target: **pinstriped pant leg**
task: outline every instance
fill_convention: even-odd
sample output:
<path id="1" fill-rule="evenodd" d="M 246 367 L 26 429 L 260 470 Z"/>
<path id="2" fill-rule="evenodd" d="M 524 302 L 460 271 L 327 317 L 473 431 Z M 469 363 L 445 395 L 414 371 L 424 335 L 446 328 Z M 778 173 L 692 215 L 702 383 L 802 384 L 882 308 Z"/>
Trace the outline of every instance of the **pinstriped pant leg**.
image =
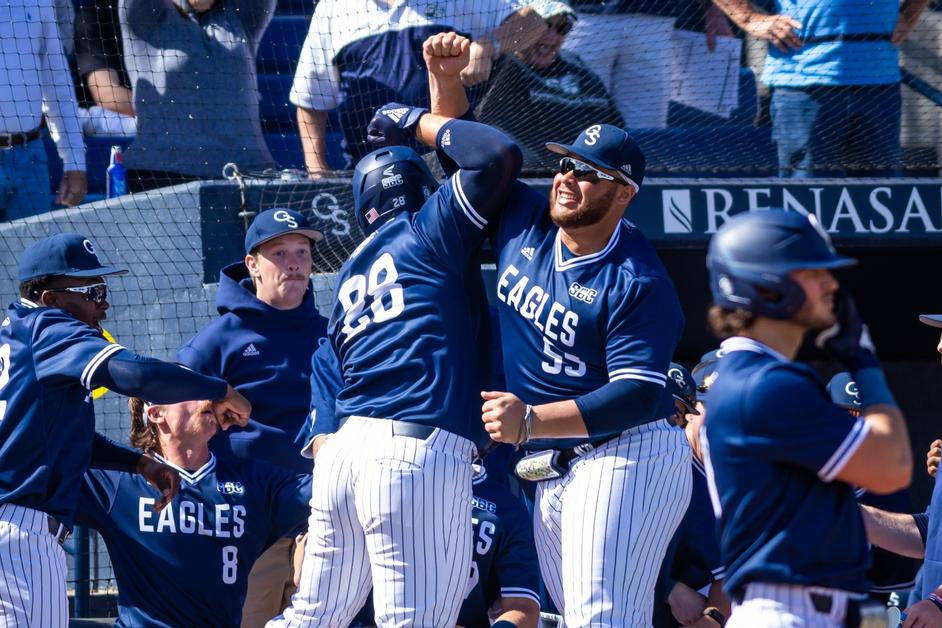
<path id="1" fill-rule="evenodd" d="M 320 450 L 314 470 L 309 528 L 299 587 L 284 615 L 268 622 L 266 628 L 343 627 L 348 625 L 365 602 L 370 590 L 369 565 L 364 535 L 359 523 L 352 489 L 360 470 L 356 436 L 349 433 L 338 433 L 329 439 Z"/>
<path id="2" fill-rule="evenodd" d="M 470 576 L 471 566 L 471 476 L 470 455 L 459 456 L 454 449 L 459 437 L 440 431 L 426 441 L 402 436 L 392 436 L 357 487 L 357 501 L 369 551 L 373 577 L 376 624 L 383 628 L 398 626 L 454 626 Z"/>
<path id="3" fill-rule="evenodd" d="M 654 585 L 668 545 L 688 506 L 692 488 L 690 453 L 683 431 L 659 421 L 633 430 L 579 459 L 569 471 L 573 478 L 564 495 L 562 517 L 563 576 L 565 595 L 565 621 L 570 626 L 650 626 L 652 620 Z"/>
<path id="4" fill-rule="evenodd" d="M 568 474 L 560 478 L 537 483 L 534 512 L 534 534 L 542 580 L 549 595 L 561 615 L 564 615 L 564 601 L 562 571 L 562 556 L 563 550 L 561 520 L 562 507 L 561 496 L 572 475 Z"/>
<path id="5" fill-rule="evenodd" d="M 0 627 L 34 628 L 65 628 L 68 623 L 68 612 L 66 586 L 66 557 L 63 549 L 56 539 L 47 531 L 47 515 L 39 511 L 12 505 L 3 505 L 4 520 L 0 522 Z"/>
<path id="6" fill-rule="evenodd" d="M 770 584 L 766 583 L 749 583 L 746 590 L 746 598 L 742 604 L 734 605 L 733 611 L 727 625 L 732 628 L 751 628 L 755 626 L 767 626 L 771 628 L 841 628 L 843 621 L 817 611 L 813 605 L 807 591 L 803 587 Z M 834 613 L 843 616 L 845 605 L 841 605 Z"/>

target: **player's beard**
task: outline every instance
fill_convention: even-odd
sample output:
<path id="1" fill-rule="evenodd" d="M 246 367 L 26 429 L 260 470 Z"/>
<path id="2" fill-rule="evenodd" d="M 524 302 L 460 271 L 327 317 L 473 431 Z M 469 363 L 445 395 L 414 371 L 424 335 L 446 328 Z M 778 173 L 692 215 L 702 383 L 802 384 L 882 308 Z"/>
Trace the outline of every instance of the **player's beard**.
<path id="1" fill-rule="evenodd" d="M 561 228 L 571 228 L 592 226 L 600 222 L 608 214 L 618 189 L 612 189 L 595 199 L 587 201 L 583 195 L 583 203 L 574 210 L 557 210 L 557 194 L 555 187 L 550 190 L 550 216 L 554 224 Z"/>

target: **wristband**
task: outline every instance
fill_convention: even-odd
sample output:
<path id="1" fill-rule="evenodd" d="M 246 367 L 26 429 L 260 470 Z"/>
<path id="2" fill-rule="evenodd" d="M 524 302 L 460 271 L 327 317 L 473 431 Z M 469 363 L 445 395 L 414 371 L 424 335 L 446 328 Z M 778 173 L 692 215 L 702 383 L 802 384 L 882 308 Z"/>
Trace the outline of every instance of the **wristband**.
<path id="1" fill-rule="evenodd" d="M 929 595 L 926 599 L 932 602 L 937 608 L 942 613 L 942 597 L 938 596 L 935 592 L 929 594 Z"/>
<path id="2" fill-rule="evenodd" d="M 520 445 L 524 444 L 530 440 L 532 428 L 533 416 L 533 405 L 527 404 L 525 408 L 525 413 L 521 425 L 519 437 L 517 444 Z"/>
<path id="3" fill-rule="evenodd" d="M 872 405 L 883 404 L 895 406 L 898 405 L 889 387 L 882 369 L 878 367 L 869 367 L 856 370 L 852 373 L 857 384 L 862 406 L 865 407 Z"/>
<path id="4" fill-rule="evenodd" d="M 718 608 L 714 607 L 707 607 L 702 611 L 702 616 L 711 618 L 718 623 L 721 627 L 725 625 L 727 618 Z"/>

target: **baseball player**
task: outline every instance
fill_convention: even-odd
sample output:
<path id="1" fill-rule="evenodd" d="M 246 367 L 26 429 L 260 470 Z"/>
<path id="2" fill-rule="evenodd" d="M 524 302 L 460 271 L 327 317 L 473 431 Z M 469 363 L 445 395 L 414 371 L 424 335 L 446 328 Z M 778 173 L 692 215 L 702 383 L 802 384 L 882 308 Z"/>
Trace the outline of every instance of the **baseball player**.
<path id="1" fill-rule="evenodd" d="M 913 589 L 918 563 L 911 558 L 895 554 L 878 547 L 871 547 L 872 565 L 866 577 L 871 584 L 870 595 L 872 599 L 886 605 L 892 592 Z M 832 402 L 848 411 L 853 416 L 859 416 L 862 405 L 857 385 L 849 372 L 839 372 L 832 377 L 827 386 Z M 908 488 L 886 495 L 874 494 L 858 487 L 855 491 L 855 496 L 860 504 L 880 509 L 887 512 L 906 514 L 911 513 L 911 504 Z"/>
<path id="2" fill-rule="evenodd" d="M 18 271 L 20 300 L 9 307 L 0 327 L 0 576 L 0 626 L 64 627 L 68 621 L 65 554 L 61 546 L 71 531 L 82 475 L 92 462 L 94 466 L 142 473 L 158 490 L 154 508 L 166 506 L 176 491 L 179 481 L 173 469 L 96 434 L 91 391 L 101 385 L 122 394 L 144 395 L 160 403 L 212 397 L 214 414 L 221 425 L 246 422 L 251 405 L 221 379 L 200 375 L 182 367 L 140 356 L 104 339 L 100 325 L 108 309 L 106 277 L 128 272 L 101 264 L 91 241 L 80 234 L 64 233 L 35 242 L 21 254 Z"/>
<path id="3" fill-rule="evenodd" d="M 355 214 L 366 236 L 340 271 L 327 333 L 345 384 L 336 399 L 335 414 L 344 424 L 321 445 L 314 468 L 315 490 L 299 590 L 283 615 L 268 626 L 346 626 L 363 604 L 372 584 L 377 625 L 454 626 L 471 567 L 471 463 L 478 445 L 488 441 L 473 411 L 477 391 L 484 380 L 486 358 L 475 358 L 483 330 L 484 303 L 470 300 L 466 281 L 471 260 L 484 239 L 487 226 L 502 208 L 522 163 L 519 149 L 499 131 L 478 123 L 442 118 L 408 106 L 390 105 L 377 112 L 387 126 L 413 129 L 418 140 L 444 151 L 461 169 L 440 187 L 419 156 L 409 148 L 397 146 L 375 150 L 357 164 L 353 182 Z M 468 39 L 449 34 L 429 38 L 423 49 L 432 80 L 460 85 L 459 72 L 468 62 Z"/>
<path id="4" fill-rule="evenodd" d="M 855 259 L 839 256 L 813 216 L 775 210 L 740 214 L 727 221 L 709 243 L 708 259 L 713 304 L 708 319 L 726 354 L 719 362 L 708 396 L 708 415 L 701 438 L 713 507 L 719 522 L 720 546 L 726 570 L 726 588 L 735 602 L 728 626 L 736 628 L 760 626 L 844 626 L 859 623 L 867 590 L 868 547 L 854 492 L 855 485 L 880 494 L 902 489 L 910 482 L 912 459 L 904 418 L 889 389 L 866 329 L 849 294 L 842 292 L 830 270 L 854 265 Z M 816 342 L 854 374 L 862 401 L 860 419 L 833 404 L 813 369 L 793 359 L 808 332 L 817 333 Z"/>
<path id="5" fill-rule="evenodd" d="M 309 382 L 312 353 L 326 333 L 326 319 L 318 313 L 310 278 L 312 267 L 312 245 L 324 237 L 302 214 L 282 207 L 259 212 L 245 233 L 245 258 L 222 269 L 215 303 L 220 314 L 176 352 L 179 362 L 199 372 L 226 379 L 252 403 L 253 413 L 247 426 L 218 434 L 209 444 L 216 455 L 227 451 L 244 460 L 264 461 L 297 473 L 311 473 L 310 463 L 299 455 L 293 440 L 306 415 L 311 397 Z M 279 540 L 256 562 L 250 575 L 242 628 L 258 628 L 286 608 L 294 589 L 292 572 L 294 537 Z"/>
<path id="6" fill-rule="evenodd" d="M 684 429 L 692 451 L 692 492 L 690 504 L 675 534 L 662 567 L 655 595 L 653 627 L 695 626 L 699 628 L 707 628 L 723 625 L 730 612 L 729 600 L 722 591 L 724 571 L 715 532 L 715 518 L 712 510 L 700 448 L 698 435 L 705 414 L 704 395 L 708 387 L 699 388 L 691 373 L 680 364 L 670 363 L 667 384 L 675 401 L 675 423 Z M 707 367 L 698 364 L 700 373 Z"/>
<path id="7" fill-rule="evenodd" d="M 303 527 L 310 510 L 311 475 L 298 475 L 271 464 L 211 453 L 208 444 L 218 427 L 209 402 L 191 401 L 175 404 L 153 405 L 136 398 L 130 400 L 132 443 L 179 472 L 182 486 L 170 505 L 158 513 L 154 511 L 155 492 L 141 477 L 121 471 L 91 469 L 86 473 L 77 511 L 77 521 L 100 532 L 108 548 L 118 588 L 118 626 L 207 626 L 232 628 L 240 625 L 251 566 L 267 546 Z"/>
<path id="8" fill-rule="evenodd" d="M 644 177 L 645 159 L 636 142 L 623 129 L 594 123 L 571 144 L 548 143 L 547 148 L 562 155 L 548 203 L 523 183 L 516 186 L 491 240 L 497 256 L 497 295 L 507 392 L 483 391 L 482 420 L 494 441 L 523 444 L 539 453 L 518 463 L 518 476 L 539 481 L 536 492 L 535 533 L 544 584 L 568 625 L 643 625 L 651 622 L 654 584 L 670 539 L 686 509 L 690 493 L 689 451 L 683 433 L 670 422 L 674 403 L 666 388 L 667 368 L 683 329 L 683 316 L 673 284 L 649 242 L 637 228 L 623 219 L 625 208 L 636 195 Z M 459 87 L 432 97 L 433 111 L 458 117 L 468 111 L 467 97 Z"/>

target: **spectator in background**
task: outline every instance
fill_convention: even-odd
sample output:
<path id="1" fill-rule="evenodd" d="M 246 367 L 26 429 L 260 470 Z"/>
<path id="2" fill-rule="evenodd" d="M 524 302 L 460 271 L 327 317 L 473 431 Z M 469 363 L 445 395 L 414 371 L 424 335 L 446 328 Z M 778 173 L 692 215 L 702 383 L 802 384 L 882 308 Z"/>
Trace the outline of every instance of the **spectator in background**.
<path id="1" fill-rule="evenodd" d="M 0 220 L 8 221 L 45 212 L 50 209 L 50 177 L 46 152 L 42 140 L 42 121 L 44 115 L 64 166 L 63 176 L 58 185 L 56 202 L 68 206 L 80 204 L 86 193 L 85 149 L 76 110 L 71 78 L 60 38 L 52 0 L 31 0 L 27 2 L 9 2 L 0 4 L 0 128 Z"/>
<path id="2" fill-rule="evenodd" d="M 901 163 L 900 132 L 901 103 L 898 46 L 911 31 L 929 0 L 876 0 L 821 0 L 814 2 L 775 0 L 773 14 L 758 13 L 746 0 L 714 0 L 747 34 L 771 43 L 762 78 L 772 89 L 771 112 L 774 138 L 778 146 L 779 176 L 801 178 L 817 176 L 890 176 L 899 174 Z"/>
<path id="3" fill-rule="evenodd" d="M 80 107 L 78 112 L 85 135 L 135 135 L 136 122 L 130 83 L 123 61 L 123 51 L 119 22 L 117 0 L 76 0 L 73 39 L 76 68 L 78 74 Z"/>
<path id="4" fill-rule="evenodd" d="M 177 352 L 179 362 L 205 375 L 223 376 L 253 403 L 253 413 L 247 426 L 219 434 L 209 443 L 214 453 L 232 455 L 243 460 L 267 462 L 295 473 L 311 473 L 311 463 L 301 456 L 293 440 L 306 420 L 311 399 L 310 379 L 313 354 L 319 339 L 325 336 L 327 322 L 316 310 L 310 277 L 312 270 L 311 246 L 323 237 L 300 213 L 285 209 L 271 209 L 257 215 L 245 237 L 245 259 L 222 269 L 217 297 L 218 318 L 201 330 Z M 293 590 L 292 561 L 294 538 L 280 539 L 260 556 L 248 578 L 248 588 L 242 618 L 242 628 L 258 628 L 286 608 Z"/>
<path id="5" fill-rule="evenodd" d="M 560 49 L 577 18 L 569 5 L 557 0 L 525 0 L 524 5 L 529 5 L 546 22 L 546 29 L 538 41 L 524 50 L 514 53 L 504 53 L 497 60 L 490 80 L 475 113 L 479 121 L 498 127 L 512 137 L 524 153 L 524 167 L 528 169 L 555 169 L 559 158 L 545 148 L 545 137 L 574 137 L 582 131 L 587 120 L 620 126 L 624 124 L 611 97 L 598 77 L 572 53 L 560 53 Z"/>
<path id="6" fill-rule="evenodd" d="M 235 162 L 243 172 L 276 167 L 264 139 L 260 120 L 255 57 L 259 41 L 271 18 L 277 0 L 119 0 L 119 11 L 124 50 L 124 60 L 131 82 L 138 122 L 137 138 L 125 154 L 129 190 L 135 192 L 202 178 L 219 178 L 226 163 Z"/>
<path id="7" fill-rule="evenodd" d="M 732 32 L 727 21 L 710 0 L 571 0 L 580 17 L 565 47 L 580 56 L 585 64 L 596 72 L 613 98 L 622 117 L 630 128 L 663 128 L 667 126 L 668 107 L 671 94 L 674 57 L 671 41 L 674 28 L 688 27 L 695 22 L 703 22 L 710 50 L 717 35 L 731 36 Z"/>
<path id="8" fill-rule="evenodd" d="M 429 107 L 428 86 L 421 45 L 430 35 L 455 30 L 473 38 L 470 66 L 461 74 L 465 85 L 479 84 L 488 78 L 492 59 L 500 50 L 517 51 L 526 48 L 542 34 L 546 24 L 531 11 L 517 9 L 513 0 L 500 0 L 419 2 L 415 0 L 321 0 L 317 5 L 301 54 L 290 96 L 290 101 L 298 107 L 297 116 L 306 167 L 313 177 L 330 170 L 326 157 L 327 112 L 336 109 L 344 136 L 345 169 L 349 169 L 371 150 L 362 132 L 377 108 L 389 102 L 399 102 Z"/>

